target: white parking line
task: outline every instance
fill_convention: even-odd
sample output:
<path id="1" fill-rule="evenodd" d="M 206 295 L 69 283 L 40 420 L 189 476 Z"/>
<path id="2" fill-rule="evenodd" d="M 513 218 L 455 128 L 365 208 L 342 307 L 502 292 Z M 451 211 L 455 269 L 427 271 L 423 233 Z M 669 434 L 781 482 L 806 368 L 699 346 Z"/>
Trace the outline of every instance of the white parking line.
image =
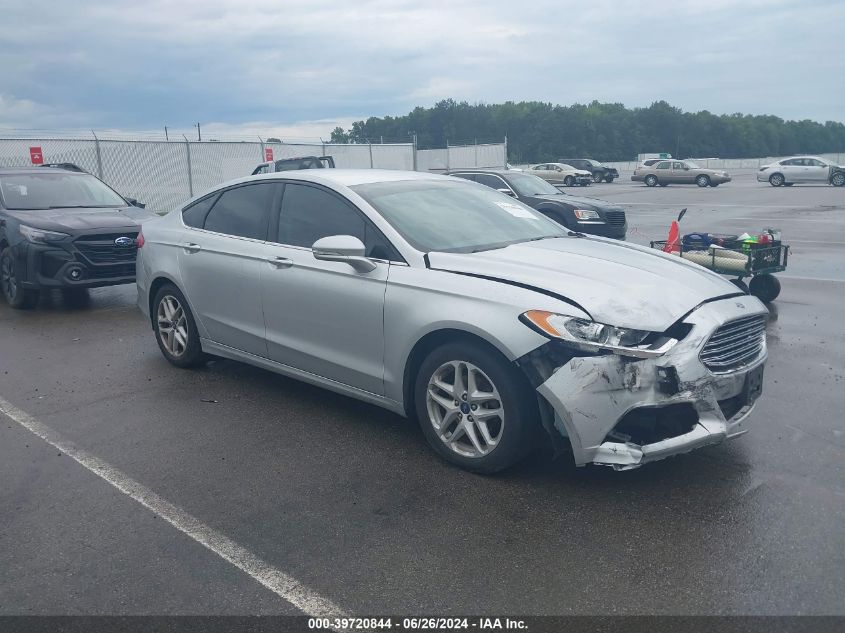
<path id="1" fill-rule="evenodd" d="M 161 497 L 107 462 L 80 448 L 32 416 L 0 397 L 0 412 L 49 444 L 73 459 L 89 471 L 101 478 L 126 495 L 164 519 L 180 531 L 250 576 L 259 583 L 309 616 L 320 617 L 345 617 L 345 613 L 341 608 L 304 585 L 296 579 L 256 556 L 237 543 Z"/>

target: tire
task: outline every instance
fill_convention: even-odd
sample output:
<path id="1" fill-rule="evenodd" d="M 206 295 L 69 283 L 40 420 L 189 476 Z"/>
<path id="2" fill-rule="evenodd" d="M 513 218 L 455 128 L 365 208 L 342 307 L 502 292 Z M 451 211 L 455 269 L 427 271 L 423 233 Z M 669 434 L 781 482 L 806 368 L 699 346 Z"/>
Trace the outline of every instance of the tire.
<path id="1" fill-rule="evenodd" d="M 595 183 L 600 183 L 604 179 L 604 175 L 601 171 L 597 171 L 592 174 L 594 184 Z"/>
<path id="2" fill-rule="evenodd" d="M 496 351 L 470 342 L 446 343 L 432 351 L 423 362 L 415 378 L 415 411 L 423 433 L 431 446 L 445 460 L 472 472 L 491 474 L 515 465 L 528 454 L 534 437 L 540 428 L 535 396 L 523 375 Z M 469 373 L 473 374 L 477 392 L 489 394 L 480 396 L 475 401 L 466 393 Z M 476 418 L 478 410 L 487 412 L 483 422 Z"/>
<path id="3" fill-rule="evenodd" d="M 657 177 L 651 174 L 647 176 L 646 176 L 644 180 L 645 185 L 649 187 L 653 187 L 657 185 L 658 183 Z"/>
<path id="4" fill-rule="evenodd" d="M 732 283 L 743 292 L 747 294 L 751 294 L 748 285 L 741 279 L 731 279 L 730 282 Z"/>
<path id="5" fill-rule="evenodd" d="M 614 180 L 614 178 L 615 177 L 607 175 L 609 176 L 606 176 L 605 181 L 607 183 L 612 183 Z"/>
<path id="6" fill-rule="evenodd" d="M 785 183 L 785 179 L 783 175 L 779 173 L 774 173 L 768 178 L 769 182 L 772 186 L 777 187 L 781 186 Z"/>
<path id="7" fill-rule="evenodd" d="M 37 304 L 39 297 L 39 292 L 36 290 L 22 288 L 16 274 L 16 265 L 14 255 L 10 247 L 5 247 L 0 254 L 0 290 L 10 307 L 17 309 L 31 309 Z"/>
<path id="8" fill-rule="evenodd" d="M 778 297 L 781 289 L 781 285 L 778 279 L 773 274 L 762 274 L 754 276 L 750 281 L 749 286 L 750 293 L 765 303 L 769 303 Z"/>
<path id="9" fill-rule="evenodd" d="M 574 178 L 571 176 L 566 176 L 563 182 L 564 186 L 568 186 L 569 187 L 573 186 L 574 182 Z"/>
<path id="10" fill-rule="evenodd" d="M 845 172 L 837 172 L 832 175 L 831 179 L 831 183 L 833 186 L 840 187 L 845 186 Z"/>
<path id="11" fill-rule="evenodd" d="M 195 319 L 182 292 L 172 284 L 166 284 L 159 289 L 154 299 L 151 318 L 157 342 L 160 349 L 165 358 L 172 364 L 181 368 L 197 367 L 206 361 L 207 357 L 202 351 Z M 176 332 L 181 332 L 182 343 L 176 336 Z M 173 332 L 173 337 L 168 335 Z"/>
<path id="12" fill-rule="evenodd" d="M 696 177 L 696 184 L 700 187 L 708 187 L 711 183 L 710 179 L 707 175 L 703 174 Z"/>

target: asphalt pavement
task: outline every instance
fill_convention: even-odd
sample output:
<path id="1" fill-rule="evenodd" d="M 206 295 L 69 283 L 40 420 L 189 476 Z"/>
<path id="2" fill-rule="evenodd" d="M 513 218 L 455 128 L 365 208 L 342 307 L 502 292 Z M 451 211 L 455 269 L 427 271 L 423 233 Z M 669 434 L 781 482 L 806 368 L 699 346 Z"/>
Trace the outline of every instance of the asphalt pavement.
<path id="1" fill-rule="evenodd" d="M 66 305 L 60 295 L 47 295 L 35 311 L 19 313 L 0 303 L 0 400 L 17 413 L 0 416 L 0 614 L 292 614 L 316 596 L 355 614 L 845 614 L 845 327 L 845 190 L 824 186 L 768 187 L 745 171 L 719 189 L 682 186 L 650 189 L 626 179 L 575 191 L 625 205 L 632 242 L 665 239 L 670 220 L 686 206 L 682 231 L 737 232 L 777 226 L 793 249 L 780 298 L 772 305 L 765 387 L 747 436 L 625 473 L 596 467 L 578 469 L 540 456 L 496 477 L 476 476 L 447 465 L 432 452 L 413 423 L 368 405 L 232 361 L 215 361 L 194 372 L 176 369 L 162 359 L 149 326 L 134 306 L 134 286 L 91 291 L 90 301 Z M 244 560 L 249 555 L 308 590 L 299 607 L 263 583 Z M 49 429 L 47 441 L 26 428 Z M 233 542 L 241 554 L 225 555 Z M 216 535 L 203 544 L 197 533 Z"/>

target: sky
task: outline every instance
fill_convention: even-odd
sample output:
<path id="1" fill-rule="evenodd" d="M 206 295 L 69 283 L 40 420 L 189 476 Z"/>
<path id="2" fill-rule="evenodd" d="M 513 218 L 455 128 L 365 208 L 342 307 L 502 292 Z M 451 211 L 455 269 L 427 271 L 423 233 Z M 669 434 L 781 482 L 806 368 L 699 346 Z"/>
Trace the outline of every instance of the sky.
<path id="1" fill-rule="evenodd" d="M 201 122 L 204 137 L 249 136 L 328 139 L 332 129 L 369 116 L 400 115 L 446 98 L 486 103 L 535 100 L 567 105 L 595 100 L 639 107 L 661 99 L 685 110 L 779 115 L 784 118 L 845 121 L 845 58 L 841 44 L 845 14 L 844 0 L 639 0 L 555 0 L 357 0 L 285 0 L 249 3 L 237 0 L 29 1 L 0 0 L 0 132 L 16 129 L 61 130 L 90 129 L 163 133 L 164 127 L 194 135 L 193 123 Z"/>

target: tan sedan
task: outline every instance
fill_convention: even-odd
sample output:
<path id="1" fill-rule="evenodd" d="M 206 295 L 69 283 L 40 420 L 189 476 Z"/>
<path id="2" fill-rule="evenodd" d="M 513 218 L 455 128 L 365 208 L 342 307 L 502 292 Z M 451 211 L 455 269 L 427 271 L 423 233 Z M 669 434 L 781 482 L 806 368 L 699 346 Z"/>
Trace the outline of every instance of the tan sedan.
<path id="1" fill-rule="evenodd" d="M 638 166 L 631 177 L 632 181 L 641 181 L 651 188 L 657 185 L 664 186 L 671 184 L 696 184 L 700 187 L 715 186 L 732 180 L 727 171 L 702 168 L 690 161 L 663 160 L 649 166 Z"/>

